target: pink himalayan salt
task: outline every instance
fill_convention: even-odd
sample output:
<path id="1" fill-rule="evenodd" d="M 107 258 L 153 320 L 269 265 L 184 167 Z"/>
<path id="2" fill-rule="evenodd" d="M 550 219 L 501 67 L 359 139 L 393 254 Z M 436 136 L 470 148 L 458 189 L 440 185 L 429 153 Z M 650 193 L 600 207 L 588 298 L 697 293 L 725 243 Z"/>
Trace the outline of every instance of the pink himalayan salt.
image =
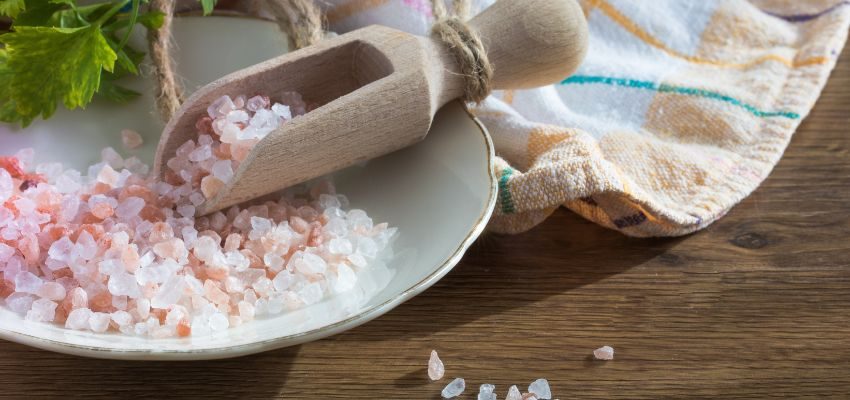
<path id="1" fill-rule="evenodd" d="M 444 365 L 437 353 L 436 350 L 432 350 L 430 356 L 428 364 L 428 373 L 429 379 L 433 381 L 437 381 L 441 379 L 444 375 L 445 371 Z"/>
<path id="2" fill-rule="evenodd" d="M 123 129 L 121 132 L 122 142 L 124 147 L 131 150 L 139 148 L 143 143 L 143 139 L 141 135 L 137 131 L 130 129 Z"/>
<path id="3" fill-rule="evenodd" d="M 374 225 L 361 210 L 343 211 L 348 202 L 323 181 L 302 195 L 287 194 L 278 201 L 268 201 L 196 218 L 193 209 L 205 201 L 203 178 L 215 177 L 214 186 L 224 185 L 255 143 L 289 119 L 307 111 L 299 95 L 287 94 L 285 105 L 271 104 L 266 97 L 220 101 L 215 115 L 199 119 L 199 137 L 183 145 L 168 165 L 175 167 L 163 182 L 148 175 L 150 169 L 134 158 L 124 159 L 112 149 L 102 151 L 103 162 L 89 169 L 88 177 L 72 170 L 64 171 L 58 163 L 34 167 L 42 175 L 28 174 L 24 168 L 31 168 L 31 153 L 21 152 L 22 159 L 0 156 L 0 193 L 8 205 L 0 208 L 0 270 L 8 283 L 0 294 L 10 309 L 33 320 L 64 324 L 67 328 L 97 332 L 110 331 L 155 337 L 182 336 L 225 329 L 257 318 L 316 303 L 327 295 L 352 289 L 357 282 L 357 272 L 379 255 L 375 251 L 385 248 L 396 231 L 385 224 Z M 222 128 L 235 134 L 231 143 L 221 142 Z"/>
<path id="4" fill-rule="evenodd" d="M 613 360 L 614 356 L 614 349 L 609 346 L 603 346 L 593 351 L 594 358 L 598 360 Z"/>

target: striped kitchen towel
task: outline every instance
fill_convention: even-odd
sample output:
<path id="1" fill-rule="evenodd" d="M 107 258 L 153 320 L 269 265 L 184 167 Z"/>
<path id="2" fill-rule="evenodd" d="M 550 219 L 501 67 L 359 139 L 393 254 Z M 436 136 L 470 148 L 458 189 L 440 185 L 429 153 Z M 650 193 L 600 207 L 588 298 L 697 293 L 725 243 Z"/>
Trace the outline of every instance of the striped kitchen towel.
<path id="1" fill-rule="evenodd" d="M 576 74 L 557 85 L 531 90 L 497 92 L 473 111 L 491 132 L 498 153 L 499 201 L 490 229 L 513 234 L 535 226 L 562 205 L 597 223 L 633 236 L 676 236 L 699 230 L 721 217 L 761 183 L 777 163 L 796 128 L 813 107 L 845 43 L 850 23 L 850 0 L 582 0 L 591 33 L 587 59 Z M 331 29 L 342 32 L 377 23 L 424 35 L 433 21 L 430 0 L 333 0 L 324 4 Z M 481 0 L 475 6 L 479 10 L 493 1 Z"/>

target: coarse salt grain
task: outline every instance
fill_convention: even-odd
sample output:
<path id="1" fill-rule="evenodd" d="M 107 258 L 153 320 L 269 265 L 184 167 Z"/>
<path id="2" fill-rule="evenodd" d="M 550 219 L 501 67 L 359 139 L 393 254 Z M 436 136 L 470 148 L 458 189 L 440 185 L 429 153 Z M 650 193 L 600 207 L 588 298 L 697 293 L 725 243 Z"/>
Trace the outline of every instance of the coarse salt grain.
<path id="1" fill-rule="evenodd" d="M 539 399 L 544 400 L 548 400 L 552 397 L 550 388 L 549 384 L 547 380 L 542 378 L 536 380 L 530 384 L 528 388 L 528 392 L 533 394 Z"/>
<path id="2" fill-rule="evenodd" d="M 465 382 L 463 378 L 456 378 L 452 381 L 442 390 L 441 395 L 444 399 L 449 399 L 454 398 L 462 394 L 465 389 Z"/>
<path id="3" fill-rule="evenodd" d="M 609 346 L 603 346 L 593 351 L 593 356 L 598 360 L 613 360 L 614 356 L 614 349 Z"/>
<path id="4" fill-rule="evenodd" d="M 428 375 L 431 381 L 437 381 L 441 379 L 444 375 L 445 371 L 444 365 L 437 353 L 436 350 L 432 350 L 430 356 L 428 364 Z"/>
<path id="5" fill-rule="evenodd" d="M 280 103 L 272 104 L 266 96 L 218 98 L 198 122 L 199 135 L 178 148 L 162 181 L 148 175 L 150 168 L 135 157 L 125 159 L 113 149 L 103 149 L 102 162 L 89 168 L 87 176 L 56 163 L 32 166 L 33 151 L 21 151 L 14 157 L 0 157 L 0 203 L 14 204 L 14 208 L 0 207 L 0 268 L 13 291 L 5 297 L 6 307 L 30 320 L 63 324 L 67 329 L 159 337 L 196 335 L 224 330 L 266 315 L 272 315 L 320 302 L 325 296 L 350 290 L 357 284 L 358 274 L 386 248 L 396 229 L 375 223 L 361 210 L 346 211 L 349 202 L 324 181 L 306 191 L 295 190 L 278 200 L 228 210 L 199 218 L 194 215 L 198 206 L 221 190 L 256 143 L 283 124 L 308 110 L 299 93 L 283 92 Z M 121 133 L 125 148 L 142 146 L 141 135 L 127 129 Z"/>
<path id="6" fill-rule="evenodd" d="M 143 139 L 140 134 L 136 131 L 131 129 L 123 129 L 121 132 L 122 141 L 123 145 L 126 149 L 136 149 L 140 147 L 143 143 Z"/>
<path id="7" fill-rule="evenodd" d="M 505 400 L 522 400 L 522 393 L 521 393 L 516 385 L 512 385 L 509 389 L 507 394 L 505 398 Z"/>

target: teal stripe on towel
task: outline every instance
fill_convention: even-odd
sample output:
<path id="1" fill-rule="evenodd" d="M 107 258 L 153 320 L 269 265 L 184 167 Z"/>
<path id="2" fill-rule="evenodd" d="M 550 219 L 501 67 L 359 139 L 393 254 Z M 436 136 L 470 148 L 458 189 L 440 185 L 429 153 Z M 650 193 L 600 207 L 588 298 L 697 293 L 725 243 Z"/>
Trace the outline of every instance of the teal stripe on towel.
<path id="1" fill-rule="evenodd" d="M 703 89 L 671 85 L 633 79 L 596 76 L 577 75 L 568 78 L 560 83 L 565 85 L 574 84 L 601 84 L 639 89 L 650 90 L 660 93 L 670 93 L 705 98 L 725 102 L 744 109 L 756 116 L 764 118 L 775 117 L 781 117 L 791 119 L 800 119 L 800 114 L 787 111 L 767 111 L 761 110 L 756 107 L 724 94 Z"/>
<path id="2" fill-rule="evenodd" d="M 501 204 L 501 210 L 503 214 L 513 214 L 515 211 L 515 206 L 508 185 L 510 178 L 514 171 L 511 167 L 507 167 L 502 172 L 498 183 L 499 189 L 498 197 Z"/>

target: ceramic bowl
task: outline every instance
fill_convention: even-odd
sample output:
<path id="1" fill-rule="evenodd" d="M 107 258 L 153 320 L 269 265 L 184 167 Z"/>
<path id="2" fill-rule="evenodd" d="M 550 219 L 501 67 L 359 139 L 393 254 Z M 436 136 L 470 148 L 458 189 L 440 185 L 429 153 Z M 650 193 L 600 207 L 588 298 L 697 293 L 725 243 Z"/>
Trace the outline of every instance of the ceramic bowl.
<path id="1" fill-rule="evenodd" d="M 27 321 L 4 307 L 0 307 L 0 338 L 52 351 L 99 358 L 153 360 L 190 360 L 234 357 L 312 341 L 350 329 L 383 314 L 431 286 L 457 264 L 464 252 L 483 230 L 495 204 L 498 183 L 492 173 L 493 147 L 486 130 L 458 103 L 451 103 L 440 111 L 426 140 L 412 147 L 334 174 L 338 190 L 349 197 L 353 207 L 364 209 L 377 221 L 386 221 L 399 228 L 399 236 L 394 244 L 395 256 L 387 262 L 368 269 L 355 290 L 301 310 L 252 322 L 217 334 L 187 338 L 157 339 L 73 331 L 54 325 Z M 121 151 L 120 129 L 131 128 L 143 133 L 146 144 L 134 154 L 150 164 L 162 126 L 155 115 L 149 82 L 140 79 L 128 85 L 143 92 L 143 96 L 129 105 L 119 106 L 96 102 L 84 111 L 60 111 L 48 121 L 38 121 L 23 131 L 0 124 L 0 154 L 11 154 L 21 148 L 31 147 L 36 150 L 37 162 L 54 161 L 79 169 L 98 161 L 100 150 L 109 145 Z M 287 50 L 286 41 L 273 23 L 245 18 L 221 17 L 186 17 L 176 19 L 174 26 L 178 70 L 190 91 L 225 74 L 277 55 Z"/>

